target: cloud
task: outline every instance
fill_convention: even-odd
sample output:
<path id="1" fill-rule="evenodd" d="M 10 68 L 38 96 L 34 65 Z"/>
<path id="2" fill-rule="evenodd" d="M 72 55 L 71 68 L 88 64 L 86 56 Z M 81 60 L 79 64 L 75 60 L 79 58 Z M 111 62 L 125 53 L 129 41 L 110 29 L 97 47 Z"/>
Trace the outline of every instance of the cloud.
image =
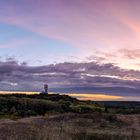
<path id="1" fill-rule="evenodd" d="M 120 52 L 123 56 L 129 59 L 135 59 L 133 60 L 138 59 L 140 60 L 140 49 L 121 49 Z"/>
<path id="2" fill-rule="evenodd" d="M 91 62 L 68 63 L 59 63 L 50 65 L 38 66 L 31 66 L 20 63 L 14 60 L 0 61 L 0 90 L 41 90 L 43 84 L 47 83 L 52 87 L 82 87 L 86 89 L 86 87 L 122 87 L 138 89 L 140 85 L 139 56 L 139 31 L 140 33 L 139 24 L 139 2 L 133 2 L 133 6 L 130 0 L 128 3 L 119 0 L 117 1 L 103 0 L 99 2 L 91 0 L 73 0 L 69 1 L 63 0 L 41 0 L 33 1 L 35 0 L 13 1 L 6 1 L 2 0 L 0 3 L 0 22 L 5 24 L 14 25 L 27 31 L 49 38 L 66 42 L 72 46 L 77 47 L 81 49 L 80 53 L 73 56 L 82 58 L 91 55 L 93 56 L 87 58 Z M 8 41 L 8 44 L 0 44 L 0 47 L 6 48 L 10 46 L 16 46 L 16 48 L 21 45 L 25 45 L 29 43 L 28 39 L 18 41 L 16 37 L 13 43 Z M 38 42 L 34 41 L 30 44 L 34 46 Z M 127 70 L 122 68 L 134 69 L 138 70 Z M 127 47 L 131 49 L 123 49 Z M 96 60 L 92 63 L 92 59 Z M 37 55 L 41 57 L 41 54 Z"/>
<path id="3" fill-rule="evenodd" d="M 98 2 L 93 1 L 89 0 L 85 2 L 84 0 L 78 0 L 69 2 L 64 0 L 57 0 L 53 1 L 49 0 L 47 1 L 41 0 L 34 2 L 30 1 L 30 3 L 25 0 L 24 2 L 20 3 L 16 3 L 12 2 L 8 5 L 7 2 L 3 2 L 0 7 L 2 12 L 7 13 L 6 15 L 0 15 L 1 17 L 0 21 L 10 24 L 13 24 L 20 27 L 47 37 L 59 40 L 70 43 L 77 47 L 98 49 L 98 46 L 111 47 L 117 44 L 119 48 L 120 39 L 123 38 L 120 43 L 125 43 L 126 39 L 128 41 L 129 34 L 127 35 L 124 33 L 129 32 L 122 23 L 118 23 L 118 19 L 111 15 L 109 1 L 105 2 L 104 1 Z"/>
<path id="4" fill-rule="evenodd" d="M 46 0 L 35 0 L 37 1 L 30 0 L 30 2 L 25 0 L 16 2 L 12 1 L 1 1 L 0 4 L 1 13 L 0 14 L 0 22 L 2 23 L 11 24 L 23 29 L 27 30 L 28 32 L 32 32 L 41 36 L 68 43 L 70 46 L 80 48 L 80 54 L 74 54 L 74 56 L 78 55 L 84 58 L 91 55 L 95 55 L 96 51 L 100 52 L 100 55 L 103 55 L 97 58 L 100 62 L 103 58 L 105 62 L 110 63 L 115 63 L 124 68 L 135 69 L 139 69 L 140 66 L 134 64 L 139 63 L 139 60 L 136 60 L 128 65 L 129 61 L 127 58 L 123 59 L 118 55 L 113 57 L 107 56 L 109 55 L 118 53 L 118 50 L 124 49 L 129 47 L 131 49 L 139 49 L 140 40 L 139 42 L 140 31 L 139 27 L 140 23 L 139 18 L 139 1 L 132 2 L 130 0 L 123 2 L 119 0 L 115 1 L 105 0 L 98 1 L 88 0 L 77 0 L 73 1 L 61 0 Z M 24 41 L 16 44 L 12 43 L 16 46 L 20 46 Z M 0 46 L 6 47 L 10 45 L 6 45 L 0 44 Z M 108 54 L 105 56 L 103 50 Z"/>
<path id="5" fill-rule="evenodd" d="M 108 87 L 110 90 L 110 87 L 117 88 L 121 87 L 133 89 L 139 89 L 140 85 L 140 71 L 128 70 L 122 69 L 112 64 L 100 64 L 95 62 L 83 63 L 66 63 L 68 62 L 41 66 L 30 66 L 24 63 L 20 63 L 17 61 L 10 59 L 9 59 L 5 61 L 0 61 L 0 90 L 10 90 L 31 91 L 41 91 L 43 87 L 44 83 L 48 83 L 51 89 L 52 88 L 67 88 L 72 88 L 77 87 L 78 91 L 81 88 L 85 90 L 83 90 L 85 93 L 88 87 L 92 88 L 97 87 L 101 89 L 101 90 Z M 124 91 L 122 90 L 121 94 Z"/>

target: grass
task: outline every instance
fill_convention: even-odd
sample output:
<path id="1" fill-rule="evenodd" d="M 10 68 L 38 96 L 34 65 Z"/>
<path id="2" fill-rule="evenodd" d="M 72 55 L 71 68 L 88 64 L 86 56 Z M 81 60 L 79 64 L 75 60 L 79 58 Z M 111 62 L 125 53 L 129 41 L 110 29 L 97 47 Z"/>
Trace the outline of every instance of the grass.
<path id="1" fill-rule="evenodd" d="M 128 103 L 125 108 L 121 106 L 116 107 L 116 105 L 120 105 L 120 104 L 124 105 L 124 103 L 119 103 L 119 104 L 115 102 L 115 107 L 110 103 L 107 102 L 107 105 L 100 105 L 99 103 L 95 103 L 91 101 L 80 101 L 65 95 L 41 95 L 43 94 L 37 95 L 18 95 L 0 95 L 0 140 L 140 140 L 140 121 L 139 108 L 140 104 L 135 102 L 130 104 Z M 134 108 L 135 104 L 137 106 Z M 129 114 L 133 113 L 133 115 Z"/>
<path id="2" fill-rule="evenodd" d="M 11 121 L 7 120 L 3 121 L 1 119 L 0 124 L 0 140 L 139 140 L 140 138 L 140 115 L 115 115 L 98 113 L 80 114 L 71 113 L 67 113 L 65 114 L 49 115 L 47 113 L 45 117 L 42 116 L 27 118 L 20 119 L 16 121 Z"/>

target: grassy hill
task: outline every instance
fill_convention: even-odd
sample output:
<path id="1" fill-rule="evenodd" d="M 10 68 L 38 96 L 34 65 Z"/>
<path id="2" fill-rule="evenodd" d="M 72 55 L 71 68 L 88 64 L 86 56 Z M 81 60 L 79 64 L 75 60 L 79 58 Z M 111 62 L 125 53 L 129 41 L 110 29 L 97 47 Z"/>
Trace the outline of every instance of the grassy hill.
<path id="1" fill-rule="evenodd" d="M 4 94 L 0 95 L 0 117 L 2 118 L 6 118 L 10 117 L 13 118 L 17 118 L 31 116 L 44 115 L 50 113 L 54 113 L 52 114 L 59 113 L 66 113 L 70 112 L 75 113 L 87 113 L 102 112 L 108 113 L 135 114 L 139 114 L 140 112 L 140 103 L 136 102 L 101 102 L 85 101 L 81 101 L 71 97 L 67 95 L 51 94 L 50 95 L 44 94 L 36 94 L 32 95 L 20 94 L 7 94 L 3 95 Z"/>
<path id="2" fill-rule="evenodd" d="M 32 95 L 20 94 L 9 94 L 5 95 L 0 95 L 0 116 L 1 118 L 6 117 L 23 117 L 39 115 L 44 115 L 47 113 L 64 113 L 68 112 L 81 113 L 87 113 L 96 112 L 96 111 L 100 112 L 104 111 L 104 107 L 93 103 L 91 101 L 85 102 L 87 101 L 80 101 L 67 95 L 51 94 L 50 95 L 44 94 L 36 94 Z"/>
<path id="3" fill-rule="evenodd" d="M 85 101 L 81 101 L 71 97 L 67 95 L 51 94 L 52 95 L 42 94 L 27 95 L 25 94 L 9 94 L 5 95 L 0 95 L 0 140 L 65 140 L 126 140 L 140 140 L 140 117 L 139 102 L 105 102 Z"/>

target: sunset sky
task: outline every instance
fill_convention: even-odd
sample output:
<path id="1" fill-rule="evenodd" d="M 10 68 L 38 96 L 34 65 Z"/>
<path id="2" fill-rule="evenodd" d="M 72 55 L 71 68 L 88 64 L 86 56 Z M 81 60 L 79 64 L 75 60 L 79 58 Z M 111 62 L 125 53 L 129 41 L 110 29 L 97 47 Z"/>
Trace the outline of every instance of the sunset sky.
<path id="1" fill-rule="evenodd" d="M 129 94 L 137 96 L 140 96 L 140 0 L 0 0 L 0 90 L 18 90 L 41 91 L 43 83 L 48 83 L 51 88 L 66 88 L 70 91 L 91 92 L 97 92 L 108 93 L 112 95 L 123 95 L 128 96 Z"/>

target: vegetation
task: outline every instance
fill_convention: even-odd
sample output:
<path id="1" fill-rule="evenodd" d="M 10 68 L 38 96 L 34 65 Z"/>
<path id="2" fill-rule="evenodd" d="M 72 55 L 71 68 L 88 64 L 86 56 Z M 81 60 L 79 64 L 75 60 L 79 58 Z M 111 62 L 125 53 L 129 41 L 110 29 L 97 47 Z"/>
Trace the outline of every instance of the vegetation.
<path id="1" fill-rule="evenodd" d="M 44 115 L 47 113 L 58 113 L 56 112 L 63 113 L 69 112 L 82 113 L 87 113 L 91 112 L 100 111 L 100 112 L 104 110 L 104 107 L 99 106 L 94 104 L 90 102 L 79 101 L 76 99 L 66 95 L 62 95 L 54 94 L 50 95 L 40 94 L 29 95 L 21 94 L 11 94 L 7 95 L 0 95 L 0 115 L 1 117 L 5 117 L 9 115 L 9 117 L 13 116 L 18 117 L 24 117 L 36 115 Z"/>
<path id="2" fill-rule="evenodd" d="M 140 140 L 140 102 L 102 102 L 84 101 L 80 101 L 76 99 L 66 95 L 53 94 L 49 95 L 45 94 L 36 94 L 32 95 L 18 94 L 11 94 L 7 95 L 0 95 L 0 140 L 65 140 L 126 140 Z"/>
<path id="3" fill-rule="evenodd" d="M 140 115 L 114 115 L 102 113 L 88 113 L 84 114 L 74 113 L 63 113 L 65 114 L 50 115 L 46 114 L 45 116 L 42 116 L 27 118 L 20 119 L 16 121 L 6 120 L 0 120 L 0 139 L 3 140 L 139 140 L 140 138 Z"/>
<path id="4" fill-rule="evenodd" d="M 50 95 L 44 94 L 36 94 L 32 95 L 20 94 L 11 94 L 5 95 L 1 94 L 0 97 L 0 118 L 8 118 L 8 116 L 11 118 L 16 118 L 23 117 L 40 115 L 44 115 L 47 113 L 65 113 L 69 112 L 78 113 L 88 113 L 99 112 L 112 113 L 117 114 L 115 113 L 122 114 L 140 114 L 140 103 L 138 102 L 102 102 L 84 101 L 80 101 L 67 95 L 51 94 Z"/>
<path id="5" fill-rule="evenodd" d="M 99 102 L 92 102 L 96 104 L 97 103 L 99 106 L 99 104 L 105 107 L 106 112 L 110 113 L 119 114 L 140 114 L 140 102 L 136 101 L 97 101 Z"/>

